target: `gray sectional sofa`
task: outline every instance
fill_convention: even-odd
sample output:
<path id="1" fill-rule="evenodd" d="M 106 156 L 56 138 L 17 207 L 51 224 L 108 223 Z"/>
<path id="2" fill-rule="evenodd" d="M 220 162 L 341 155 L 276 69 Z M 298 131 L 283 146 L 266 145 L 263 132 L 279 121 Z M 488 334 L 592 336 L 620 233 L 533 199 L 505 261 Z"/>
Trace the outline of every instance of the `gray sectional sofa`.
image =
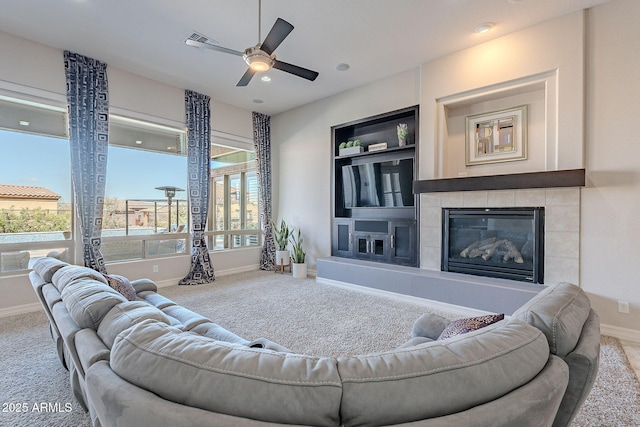
<path id="1" fill-rule="evenodd" d="M 437 339 L 449 321 L 434 315 L 425 315 L 415 322 L 412 339 L 395 350 L 377 354 L 339 357 L 318 357 L 295 353 L 265 338 L 251 342 L 158 294 L 154 283 L 146 279 L 131 282 L 136 292 L 136 300 L 129 301 L 109 286 L 102 275 L 90 269 L 66 264 L 50 257 L 35 262 L 30 278 L 46 312 L 60 360 L 69 371 L 72 389 L 78 401 L 88 410 L 95 426 L 248 426 L 271 425 L 354 426 L 366 425 L 449 426 L 567 426 L 589 392 L 597 373 L 599 348 L 599 322 L 585 294 L 576 286 L 564 284 L 547 288 L 509 318 L 474 331 L 441 340 Z"/>

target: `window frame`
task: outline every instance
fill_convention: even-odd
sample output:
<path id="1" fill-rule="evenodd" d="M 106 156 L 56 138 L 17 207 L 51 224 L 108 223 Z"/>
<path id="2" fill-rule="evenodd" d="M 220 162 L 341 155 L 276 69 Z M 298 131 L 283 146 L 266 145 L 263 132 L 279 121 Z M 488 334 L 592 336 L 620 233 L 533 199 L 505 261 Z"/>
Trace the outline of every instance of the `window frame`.
<path id="1" fill-rule="evenodd" d="M 41 110 L 44 115 L 59 116 L 57 120 L 63 120 L 61 132 L 53 132 L 49 133 L 45 130 L 41 129 L 34 131 L 27 128 L 4 126 L 0 126 L 3 131 L 29 134 L 42 137 L 66 140 L 68 148 L 69 143 L 67 102 L 65 96 L 38 89 L 3 82 L 0 86 L 0 102 L 21 106 L 26 110 Z M 70 218 L 70 238 L 65 238 L 53 240 L 39 240 L 27 242 L 0 243 L 0 255 L 25 251 L 29 252 L 66 251 L 66 261 L 75 262 L 75 247 L 74 238 L 76 225 L 75 210 L 75 202 L 72 189 L 71 171 L 69 169 L 69 179 L 68 183 L 71 195 L 69 205 L 71 213 Z M 40 255 L 30 257 L 28 268 L 4 271 L 0 264 L 0 278 L 27 274 L 31 270 L 30 266 Z"/>
<path id="2" fill-rule="evenodd" d="M 103 245 L 118 243 L 140 242 L 140 257 L 106 260 L 107 265 L 118 263 L 132 262 L 150 259 L 190 255 L 188 249 L 191 245 L 190 223 L 191 219 L 190 213 L 190 204 L 187 196 L 187 226 L 183 232 L 173 232 L 148 234 L 142 235 L 128 234 L 128 227 L 125 236 L 102 236 Z M 126 126 L 156 132 L 174 133 L 180 135 L 180 143 L 185 150 L 184 156 L 186 157 L 186 129 L 185 124 L 148 115 L 135 113 L 115 107 L 110 107 L 110 124 L 115 123 Z M 150 246 L 157 241 L 158 245 L 175 243 L 176 247 L 180 246 L 180 251 L 166 253 L 150 254 Z M 163 151 L 141 149 L 144 151 L 148 151 L 170 155 L 178 155 L 183 153 L 167 153 Z M 113 144 L 113 146 L 128 149 L 138 149 L 134 146 L 129 146 L 121 144 Z M 173 206 L 178 210 L 178 206 L 174 201 Z M 187 168 L 183 174 L 188 175 Z"/>
<path id="3" fill-rule="evenodd" d="M 254 229 L 247 229 L 247 174 L 257 174 L 257 169 L 254 165 L 243 169 L 230 171 L 221 175 L 211 175 L 211 186 L 214 190 L 210 202 L 207 229 L 205 233 L 210 252 L 216 252 L 256 248 L 261 246 L 263 237 L 261 227 L 258 219 L 258 227 Z M 214 131 L 212 144 L 224 147 L 248 151 L 255 153 L 255 148 L 252 139 L 237 136 Z M 231 197 L 231 177 L 239 175 L 240 187 L 240 194 L 238 198 L 240 209 L 240 229 L 231 229 L 231 206 L 229 202 Z M 216 211 L 218 194 L 215 185 L 221 177 L 223 181 L 223 193 L 224 197 L 223 208 L 223 230 L 216 230 L 217 211 Z M 257 235 L 258 240 L 256 245 L 246 245 L 247 239 L 253 235 Z M 223 249 L 215 245 L 217 236 L 223 236 Z M 235 241 L 236 237 L 240 239 L 240 246 L 236 246 Z"/>

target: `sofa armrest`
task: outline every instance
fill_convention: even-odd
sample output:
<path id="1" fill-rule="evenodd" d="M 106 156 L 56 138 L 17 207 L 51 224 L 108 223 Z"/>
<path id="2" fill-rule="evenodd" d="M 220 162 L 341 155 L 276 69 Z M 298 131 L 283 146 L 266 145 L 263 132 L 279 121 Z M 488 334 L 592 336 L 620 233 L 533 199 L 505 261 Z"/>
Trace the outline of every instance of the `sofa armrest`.
<path id="1" fill-rule="evenodd" d="M 85 373 L 95 362 L 102 360 L 108 361 L 110 352 L 109 350 L 94 331 L 90 329 L 81 329 L 75 336 L 74 340 L 80 362 Z"/>
<path id="2" fill-rule="evenodd" d="M 417 319 L 414 323 L 412 330 L 412 338 L 419 337 L 424 337 L 429 338 L 432 340 L 436 340 L 445 328 L 451 321 L 450 319 L 444 317 L 434 313 L 426 313 Z"/>
<path id="3" fill-rule="evenodd" d="M 130 282 L 136 292 L 136 294 L 144 291 L 148 291 L 157 292 L 157 285 L 151 280 L 147 278 L 140 279 L 134 280 Z"/>
<path id="4" fill-rule="evenodd" d="M 566 392 L 559 408 L 558 413 L 553 423 L 553 427 L 561 427 L 568 426 L 589 394 L 597 375 L 599 365 L 600 345 L 600 325 L 599 318 L 592 308 L 589 315 L 585 323 L 577 345 L 574 350 L 567 355 L 564 360 L 569 367 L 569 383 Z"/>
<path id="5" fill-rule="evenodd" d="M 398 349 L 402 349 L 412 347 L 426 343 L 431 342 L 435 341 L 434 340 L 430 338 L 417 336 L 418 337 L 413 337 L 409 340 L 396 348 Z"/>
<path id="6" fill-rule="evenodd" d="M 272 341 L 265 338 L 259 338 L 247 344 L 248 347 L 253 348 L 257 348 L 269 350 L 286 353 L 293 353 L 292 351 L 285 347 Z"/>

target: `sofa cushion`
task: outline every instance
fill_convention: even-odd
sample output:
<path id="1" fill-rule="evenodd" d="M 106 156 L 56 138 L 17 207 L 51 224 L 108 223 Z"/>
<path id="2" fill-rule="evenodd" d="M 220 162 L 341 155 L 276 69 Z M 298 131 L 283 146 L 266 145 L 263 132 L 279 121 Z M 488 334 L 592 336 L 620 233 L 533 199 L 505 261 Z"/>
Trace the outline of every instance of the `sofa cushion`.
<path id="1" fill-rule="evenodd" d="M 166 324 L 170 324 L 168 317 L 160 310 L 143 301 L 128 301 L 116 305 L 107 313 L 97 330 L 97 334 L 107 347 L 111 348 L 118 334 L 128 328 L 147 319 L 152 319 Z"/>
<path id="2" fill-rule="evenodd" d="M 116 339 L 111 352 L 111 367 L 120 377 L 165 399 L 211 411 L 274 423 L 322 426 L 335 426 L 340 424 L 339 411 L 342 390 L 335 358 L 305 356 L 252 348 L 242 345 L 218 341 L 189 332 L 183 332 L 175 328 L 150 320 L 146 320 L 122 332 Z"/>
<path id="3" fill-rule="evenodd" d="M 114 289 L 124 296 L 127 300 L 132 301 L 136 301 L 136 292 L 135 290 L 127 278 L 123 276 L 114 274 L 106 274 L 105 277 L 110 287 Z"/>
<path id="4" fill-rule="evenodd" d="M 580 287 L 567 283 L 561 283 L 547 287 L 513 313 L 512 317 L 526 322 L 541 330 L 545 335 L 549 343 L 551 353 L 564 357 L 574 349 L 581 335 L 583 326 L 589 315 L 591 307 L 588 298 Z"/>
<path id="5" fill-rule="evenodd" d="M 45 282 L 51 282 L 54 274 L 57 271 L 61 268 L 70 265 L 55 258 L 47 257 L 42 257 L 35 261 L 33 265 L 32 270 L 36 272 Z"/>
<path id="6" fill-rule="evenodd" d="M 189 330 L 194 333 L 211 338 L 216 340 L 223 341 L 240 344 L 249 344 L 249 341 L 231 332 L 219 325 L 213 322 L 206 322 L 198 325 Z"/>
<path id="7" fill-rule="evenodd" d="M 62 299 L 73 320 L 82 328 L 89 328 L 97 330 L 101 322 L 108 312 L 117 304 L 127 301 L 126 298 L 106 284 L 93 279 L 83 277 L 69 282 L 65 285 L 61 293 Z"/>
<path id="8" fill-rule="evenodd" d="M 171 305 L 162 309 L 163 313 L 176 320 L 170 323 L 180 329 L 187 331 L 190 330 L 198 325 L 212 321 L 205 317 L 181 306 L 177 305 Z"/>
<path id="9" fill-rule="evenodd" d="M 515 320 L 508 323 L 499 323 L 443 341 L 433 341 L 418 346 L 404 348 L 378 354 L 338 358 L 338 367 L 343 383 L 343 394 L 341 406 L 342 421 L 345 426 L 362 425 L 384 425 L 405 423 L 459 412 L 496 399 L 527 383 L 537 375 L 547 363 L 549 356 L 548 344 L 542 332 L 523 322 Z"/>
<path id="10" fill-rule="evenodd" d="M 155 292 L 147 291 L 138 291 L 138 297 L 157 308 L 162 310 L 170 306 L 176 305 L 175 302 Z"/>
<path id="11" fill-rule="evenodd" d="M 52 277 L 52 282 L 61 293 L 65 286 L 74 280 L 82 278 L 92 279 L 107 284 L 106 278 L 99 272 L 87 267 L 72 265 L 67 265 L 57 270 Z"/>
<path id="12" fill-rule="evenodd" d="M 495 323 L 504 319 L 504 314 L 495 314 L 491 315 L 486 315 L 469 318 L 459 319 L 450 322 L 444 329 L 437 339 L 440 340 L 477 330 Z"/>

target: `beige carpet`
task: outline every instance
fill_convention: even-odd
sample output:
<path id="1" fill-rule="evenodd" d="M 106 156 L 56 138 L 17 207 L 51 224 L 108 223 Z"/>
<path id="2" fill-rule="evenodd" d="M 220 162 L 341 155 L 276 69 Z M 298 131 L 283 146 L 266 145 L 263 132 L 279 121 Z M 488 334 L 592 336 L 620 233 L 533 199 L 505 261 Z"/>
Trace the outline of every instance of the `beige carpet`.
<path id="1" fill-rule="evenodd" d="M 197 286 L 177 286 L 160 289 L 162 294 L 248 339 L 266 337 L 297 352 L 329 356 L 366 353 L 394 348 L 409 339 L 412 322 L 428 309 L 420 304 L 407 303 L 317 283 L 312 279 L 297 280 L 288 275 L 275 274 L 271 272 L 252 272 L 232 276 L 220 277 L 213 284 Z M 90 426 L 89 418 L 75 401 L 69 387 L 68 372 L 60 365 L 46 327 L 46 318 L 42 312 L 0 319 L 0 365 L 3 376 L 0 386 L 0 401 L 4 405 L 0 414 L 0 426 Z M 640 387 L 617 339 L 603 337 L 600 372 L 595 387 L 572 426 L 640 426 Z M 27 412 L 4 411 L 11 404 L 26 404 Z M 52 409 L 59 407 L 60 411 L 36 411 L 33 406 L 40 407 L 42 402 Z M 66 402 L 73 406 L 71 413 L 64 412 Z M 460 315 L 439 312 L 455 319 Z"/>

